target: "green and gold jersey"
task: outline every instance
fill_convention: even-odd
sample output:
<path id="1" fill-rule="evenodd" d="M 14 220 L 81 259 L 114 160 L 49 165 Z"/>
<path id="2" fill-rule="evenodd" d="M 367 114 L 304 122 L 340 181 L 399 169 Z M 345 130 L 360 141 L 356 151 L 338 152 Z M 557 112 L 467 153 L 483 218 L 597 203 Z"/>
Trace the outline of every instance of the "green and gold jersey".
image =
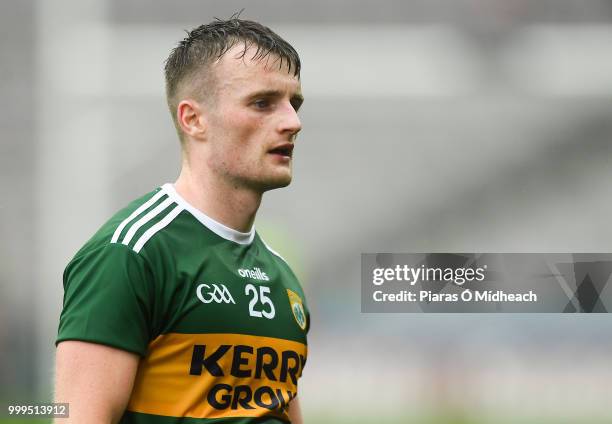
<path id="1" fill-rule="evenodd" d="M 77 253 L 64 271 L 64 298 L 57 341 L 76 340 L 100 343 L 142 355 L 130 401 L 121 423 L 270 423 L 288 421 L 287 406 L 297 393 L 298 381 L 306 361 L 309 314 L 301 286 L 288 265 L 262 241 L 254 230 L 248 233 L 237 232 L 209 218 L 180 197 L 171 184 L 167 184 L 137 200 L 111 218 Z"/>

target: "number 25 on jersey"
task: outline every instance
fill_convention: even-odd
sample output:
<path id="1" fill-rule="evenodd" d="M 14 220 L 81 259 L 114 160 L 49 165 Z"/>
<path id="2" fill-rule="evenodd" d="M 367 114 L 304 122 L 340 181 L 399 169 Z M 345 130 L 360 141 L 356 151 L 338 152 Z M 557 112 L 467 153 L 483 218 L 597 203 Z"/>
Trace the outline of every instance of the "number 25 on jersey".
<path id="1" fill-rule="evenodd" d="M 249 303 L 249 315 L 253 317 L 273 319 L 275 315 L 275 307 L 268 295 L 270 292 L 270 288 L 266 286 L 258 286 L 259 290 L 252 284 L 247 284 L 245 287 L 245 294 L 252 297 Z M 266 305 L 270 306 L 266 309 Z"/>

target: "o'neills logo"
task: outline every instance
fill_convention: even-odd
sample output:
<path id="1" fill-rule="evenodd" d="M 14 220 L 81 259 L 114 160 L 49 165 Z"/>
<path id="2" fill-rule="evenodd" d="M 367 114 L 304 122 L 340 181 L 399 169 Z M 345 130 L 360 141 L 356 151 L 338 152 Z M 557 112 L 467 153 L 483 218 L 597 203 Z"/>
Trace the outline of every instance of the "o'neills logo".
<path id="1" fill-rule="evenodd" d="M 269 277 L 260 268 L 256 267 L 252 269 L 238 269 L 238 272 L 241 277 L 254 279 L 264 281 L 269 281 Z"/>
<path id="2" fill-rule="evenodd" d="M 217 410 L 252 410 L 258 408 L 279 411 L 284 410 L 290 401 L 297 393 L 297 383 L 306 361 L 304 356 L 293 350 L 286 350 L 278 351 L 274 348 L 269 346 L 261 346 L 256 348 L 248 345 L 223 345 L 194 345 L 189 374 L 195 376 L 204 376 L 209 375 L 215 377 L 215 383 L 204 396 L 208 404 Z"/>

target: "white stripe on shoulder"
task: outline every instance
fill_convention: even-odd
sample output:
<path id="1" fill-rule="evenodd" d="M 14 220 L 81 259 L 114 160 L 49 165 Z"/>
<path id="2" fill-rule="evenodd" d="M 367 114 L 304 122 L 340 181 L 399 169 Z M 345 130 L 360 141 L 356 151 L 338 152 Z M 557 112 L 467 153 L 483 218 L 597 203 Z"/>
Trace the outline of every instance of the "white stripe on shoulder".
<path id="1" fill-rule="evenodd" d="M 165 227 L 176 218 L 183 209 L 180 205 L 177 205 L 172 211 L 156 224 L 152 226 L 138 239 L 133 248 L 136 253 L 139 253 L 140 251 L 150 238 L 152 237 L 159 231 Z"/>
<path id="2" fill-rule="evenodd" d="M 261 240 L 267 249 L 272 253 L 277 256 L 281 259 L 286 263 L 288 264 L 287 260 L 280 255 L 279 253 L 274 250 L 262 239 Z"/>
<path id="3" fill-rule="evenodd" d="M 121 223 L 117 228 L 112 236 L 111 243 L 116 243 L 121 233 L 127 224 L 135 218 L 145 210 L 151 206 L 165 194 L 163 190 L 160 190 L 146 202 L 139 207 L 123 221 Z"/>
<path id="4" fill-rule="evenodd" d="M 128 232 L 122 242 L 123 245 L 128 245 L 136 233 L 141 227 L 159 214 L 174 202 L 171 198 L 167 198 L 157 206 L 133 224 L 130 228 Z"/>

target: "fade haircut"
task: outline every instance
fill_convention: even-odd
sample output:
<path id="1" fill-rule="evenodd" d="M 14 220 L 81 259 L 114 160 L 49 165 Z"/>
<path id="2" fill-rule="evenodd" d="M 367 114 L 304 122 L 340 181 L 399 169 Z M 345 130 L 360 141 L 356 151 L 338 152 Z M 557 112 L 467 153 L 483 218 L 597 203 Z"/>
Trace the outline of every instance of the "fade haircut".
<path id="1" fill-rule="evenodd" d="M 172 50 L 165 63 L 165 78 L 167 102 L 181 142 L 183 142 L 183 134 L 177 121 L 176 112 L 181 95 L 186 87 L 198 102 L 214 97 L 214 79 L 209 65 L 222 58 L 232 47 L 239 43 L 243 43 L 243 51 L 237 58 L 244 58 L 251 47 L 256 47 L 251 60 L 268 60 L 272 56 L 273 60 L 278 63 L 280 69 L 286 64 L 289 72 L 299 79 L 301 66 L 299 56 L 293 47 L 269 28 L 253 21 L 238 19 L 238 13 L 227 20 L 218 19 L 208 24 L 202 25 L 187 32 L 187 36 Z"/>

